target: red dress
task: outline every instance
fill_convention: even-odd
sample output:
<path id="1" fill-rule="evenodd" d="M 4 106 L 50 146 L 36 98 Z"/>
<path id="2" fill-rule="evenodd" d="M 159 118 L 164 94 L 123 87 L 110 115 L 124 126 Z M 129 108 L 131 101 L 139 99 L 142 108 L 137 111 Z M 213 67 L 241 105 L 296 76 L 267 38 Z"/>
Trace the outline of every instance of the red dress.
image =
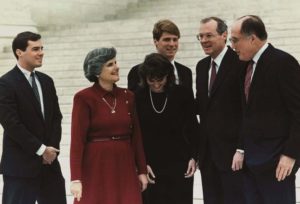
<path id="1" fill-rule="evenodd" d="M 146 166 L 138 119 L 135 113 L 133 93 L 126 89 L 120 88 L 115 86 L 112 92 L 105 91 L 99 84 L 95 83 L 92 87 L 84 89 L 76 94 L 74 98 L 72 117 L 70 162 L 71 172 L 71 180 L 81 180 L 83 188 L 82 197 L 80 202 L 74 201 L 74 203 L 87 204 L 141 204 L 141 187 L 138 178 L 138 174 L 146 174 Z M 127 135 L 132 138 L 128 140 L 115 140 L 92 142 L 88 142 L 93 138 L 106 138 L 120 135 Z M 116 102 L 115 114 L 111 111 L 115 98 Z M 103 96 L 107 103 L 102 98 Z"/>

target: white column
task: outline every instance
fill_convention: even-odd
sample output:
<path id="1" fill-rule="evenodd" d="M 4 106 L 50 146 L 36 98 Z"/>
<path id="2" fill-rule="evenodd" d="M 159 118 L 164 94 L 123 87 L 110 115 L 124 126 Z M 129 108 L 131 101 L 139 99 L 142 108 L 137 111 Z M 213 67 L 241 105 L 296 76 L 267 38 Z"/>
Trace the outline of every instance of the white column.
<path id="1" fill-rule="evenodd" d="M 25 1 L 11 0 L 0 0 L 0 6 L 1 4 L 0 11 L 0 52 L 3 51 L 3 47 L 10 45 L 12 39 L 17 33 L 25 31 L 32 31 L 36 32 L 37 31 L 36 24 L 32 21 L 30 12 L 27 5 Z"/>

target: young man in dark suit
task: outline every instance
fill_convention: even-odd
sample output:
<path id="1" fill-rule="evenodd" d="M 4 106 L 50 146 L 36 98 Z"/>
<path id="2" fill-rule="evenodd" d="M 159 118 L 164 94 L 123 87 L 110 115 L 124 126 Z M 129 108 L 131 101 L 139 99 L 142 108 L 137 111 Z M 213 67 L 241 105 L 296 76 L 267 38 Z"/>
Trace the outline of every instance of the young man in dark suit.
<path id="1" fill-rule="evenodd" d="M 200 25 L 199 33 L 197 37 L 204 51 L 208 56 L 198 62 L 196 69 L 196 106 L 200 119 L 200 138 L 201 136 L 200 147 L 199 166 L 201 174 L 204 200 L 204 204 L 241 204 L 245 203 L 242 188 L 242 179 L 243 151 L 239 145 L 239 139 L 238 134 L 242 111 L 241 110 L 241 97 L 239 89 L 239 74 L 243 64 L 238 58 L 236 54 L 231 48 L 226 46 L 227 36 L 227 26 L 222 19 L 215 17 L 209 17 L 201 20 Z"/>
<path id="2" fill-rule="evenodd" d="M 297 163 L 300 157 L 300 67 L 296 59 L 289 54 L 281 50 L 274 48 L 271 44 L 267 43 L 267 34 L 264 23 L 258 16 L 250 15 L 239 18 L 233 25 L 231 31 L 231 41 L 232 45 L 241 60 L 250 62 L 241 75 L 241 92 L 243 96 L 243 117 L 240 132 L 245 152 L 245 189 L 247 203 L 264 204 L 295 204 L 295 173 L 298 168 Z"/>
<path id="3" fill-rule="evenodd" d="M 178 48 L 179 40 L 180 36 L 180 32 L 176 24 L 169 20 L 165 19 L 159 21 L 155 23 L 152 34 L 153 34 L 153 41 L 158 53 L 162 54 L 168 58 L 172 64 L 174 68 L 175 79 L 175 83 L 181 85 L 190 89 L 192 89 L 192 74 L 191 70 L 187 67 L 175 61 L 175 56 L 177 52 Z M 137 91 L 139 81 L 138 68 L 140 63 L 132 68 L 129 72 L 128 77 L 128 88 L 133 91 Z"/>
<path id="4" fill-rule="evenodd" d="M 57 157 L 59 152 L 59 145 L 61 138 L 61 124 L 62 116 L 59 107 L 56 92 L 53 81 L 49 76 L 40 72 L 36 71 L 36 68 L 41 67 L 44 54 L 43 47 L 40 35 L 30 32 L 22 32 L 17 35 L 13 41 L 12 46 L 14 54 L 17 59 L 17 65 L 11 70 L 5 74 L 0 79 L 0 122 L 4 129 L 3 142 L 3 148 L 0 169 L 4 182 L 2 204 L 35 204 L 36 200 L 40 204 L 66 204 L 65 184 Z"/>

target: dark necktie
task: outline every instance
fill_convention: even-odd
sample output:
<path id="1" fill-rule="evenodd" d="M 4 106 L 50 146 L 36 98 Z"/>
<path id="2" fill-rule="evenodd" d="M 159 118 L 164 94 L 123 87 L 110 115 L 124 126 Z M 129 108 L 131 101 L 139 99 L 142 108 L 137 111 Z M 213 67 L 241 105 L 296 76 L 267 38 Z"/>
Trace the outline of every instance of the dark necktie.
<path id="1" fill-rule="evenodd" d="M 251 60 L 248 65 L 247 68 L 245 77 L 244 86 L 244 91 L 246 99 L 246 103 L 248 101 L 248 97 L 251 83 L 251 79 L 253 71 L 253 66 L 254 62 L 255 61 Z"/>
<path id="2" fill-rule="evenodd" d="M 212 59 L 211 64 L 211 74 L 209 86 L 209 92 L 210 94 L 213 85 L 216 78 L 217 73 L 216 72 L 216 64 Z"/>
<path id="3" fill-rule="evenodd" d="M 35 73 L 33 72 L 31 72 L 31 75 L 30 75 L 32 79 L 32 88 L 35 96 L 38 101 L 40 106 L 41 106 L 40 98 L 39 94 L 38 89 L 35 78 Z"/>

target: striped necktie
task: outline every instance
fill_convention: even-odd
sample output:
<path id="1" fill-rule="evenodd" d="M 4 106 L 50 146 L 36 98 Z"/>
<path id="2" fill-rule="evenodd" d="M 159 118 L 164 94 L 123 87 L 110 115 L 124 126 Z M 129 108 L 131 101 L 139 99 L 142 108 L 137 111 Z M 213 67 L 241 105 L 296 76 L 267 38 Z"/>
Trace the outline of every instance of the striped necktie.
<path id="1" fill-rule="evenodd" d="M 247 103 L 248 101 L 248 97 L 251 83 L 251 79 L 253 71 L 253 66 L 254 62 L 255 61 L 251 60 L 248 65 L 246 71 L 245 79 L 244 84 L 244 90 L 246 101 Z"/>
<path id="2" fill-rule="evenodd" d="M 31 76 L 30 74 L 32 81 L 32 88 L 35 96 L 41 108 L 41 106 L 40 96 L 38 90 L 38 89 L 35 78 L 36 77 L 34 72 L 31 72 Z"/>

